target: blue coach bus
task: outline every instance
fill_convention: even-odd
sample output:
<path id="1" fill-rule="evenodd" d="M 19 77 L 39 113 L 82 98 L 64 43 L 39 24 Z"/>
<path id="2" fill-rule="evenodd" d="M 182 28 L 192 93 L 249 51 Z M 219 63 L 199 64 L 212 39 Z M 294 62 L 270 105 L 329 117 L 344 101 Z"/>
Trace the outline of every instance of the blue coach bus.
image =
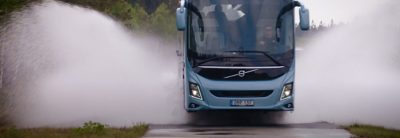
<path id="1" fill-rule="evenodd" d="M 309 30 L 309 11 L 300 2 L 291 0 L 181 0 L 176 12 L 177 29 L 184 32 L 184 43 L 184 106 L 187 112 L 191 112 L 203 110 L 259 110 L 290 111 L 294 110 L 295 43 L 294 32 L 295 24 L 294 9 L 299 6 L 300 28 L 303 30 Z"/>

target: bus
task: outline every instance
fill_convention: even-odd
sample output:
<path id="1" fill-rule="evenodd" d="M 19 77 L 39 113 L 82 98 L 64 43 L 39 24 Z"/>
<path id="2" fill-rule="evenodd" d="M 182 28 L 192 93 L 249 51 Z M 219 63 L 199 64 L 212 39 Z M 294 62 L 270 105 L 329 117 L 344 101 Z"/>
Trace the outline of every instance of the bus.
<path id="1" fill-rule="evenodd" d="M 301 2 L 290 0 L 181 0 L 176 11 L 176 25 L 178 30 L 183 32 L 183 58 L 184 107 L 186 111 L 191 112 L 206 110 L 253 110 L 276 111 L 293 111 L 294 107 L 295 50 L 295 38 L 294 34 L 295 24 L 295 9 L 299 6 L 299 25 L 302 30 L 309 30 L 310 25 L 309 18 L 309 11 Z"/>

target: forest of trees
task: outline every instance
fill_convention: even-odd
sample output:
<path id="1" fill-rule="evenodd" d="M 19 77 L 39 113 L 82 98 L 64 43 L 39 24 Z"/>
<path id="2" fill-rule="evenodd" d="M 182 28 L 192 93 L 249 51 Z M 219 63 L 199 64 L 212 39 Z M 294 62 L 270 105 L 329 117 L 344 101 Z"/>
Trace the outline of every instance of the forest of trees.
<path id="1" fill-rule="evenodd" d="M 70 4 L 77 5 L 94 9 L 98 11 L 106 14 L 122 23 L 127 27 L 136 31 L 137 32 L 142 32 L 161 35 L 159 36 L 170 39 L 175 37 L 177 33 L 175 25 L 175 16 L 174 16 L 177 3 L 177 0 L 57 0 Z M 27 5 L 32 2 L 39 2 L 43 0 L 0 0 L 0 23 L 4 22 L 4 21 L 11 12 L 16 11 Z"/>
<path id="2" fill-rule="evenodd" d="M 37 0 L 0 0 L 0 22 L 2 22 L 5 18 L 10 13 L 17 10 L 22 8 L 24 6 L 31 2 L 35 1 Z"/>
<path id="3" fill-rule="evenodd" d="M 110 16 L 124 24 L 127 27 L 136 31 L 137 32 L 141 32 L 160 35 L 162 37 L 169 39 L 175 38 L 177 33 L 175 25 L 175 12 L 177 1 L 175 0 L 117 0 L 60 0 L 67 3 L 74 4 L 94 9 L 104 13 Z"/>

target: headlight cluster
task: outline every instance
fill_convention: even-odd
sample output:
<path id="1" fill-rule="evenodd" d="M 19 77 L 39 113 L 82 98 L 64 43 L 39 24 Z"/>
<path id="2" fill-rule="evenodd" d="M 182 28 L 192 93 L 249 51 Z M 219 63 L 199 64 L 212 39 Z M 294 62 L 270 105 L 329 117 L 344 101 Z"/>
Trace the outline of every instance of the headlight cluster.
<path id="1" fill-rule="evenodd" d="M 291 97 L 293 93 L 293 85 L 291 82 L 290 84 L 286 84 L 283 88 L 281 96 L 281 100 L 283 100 Z"/>
<path id="2" fill-rule="evenodd" d="M 199 85 L 194 83 L 190 83 L 189 90 L 190 96 L 197 99 L 202 100 L 202 97 Z"/>

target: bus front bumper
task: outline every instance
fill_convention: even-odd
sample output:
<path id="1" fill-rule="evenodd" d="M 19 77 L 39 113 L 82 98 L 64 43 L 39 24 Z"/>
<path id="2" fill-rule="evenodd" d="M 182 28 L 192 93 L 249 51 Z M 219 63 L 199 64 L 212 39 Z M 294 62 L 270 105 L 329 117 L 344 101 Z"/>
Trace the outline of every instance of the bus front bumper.
<path id="1" fill-rule="evenodd" d="M 192 112 L 204 110 L 255 110 L 276 111 L 293 111 L 294 109 L 293 96 L 292 96 L 288 98 L 271 104 L 271 97 L 259 98 L 222 98 L 212 97 L 218 102 L 209 102 L 191 97 L 189 95 L 186 109 L 187 111 Z M 253 102 L 253 105 L 249 105 L 243 106 L 232 105 L 233 100 L 234 101 L 249 101 Z"/>

